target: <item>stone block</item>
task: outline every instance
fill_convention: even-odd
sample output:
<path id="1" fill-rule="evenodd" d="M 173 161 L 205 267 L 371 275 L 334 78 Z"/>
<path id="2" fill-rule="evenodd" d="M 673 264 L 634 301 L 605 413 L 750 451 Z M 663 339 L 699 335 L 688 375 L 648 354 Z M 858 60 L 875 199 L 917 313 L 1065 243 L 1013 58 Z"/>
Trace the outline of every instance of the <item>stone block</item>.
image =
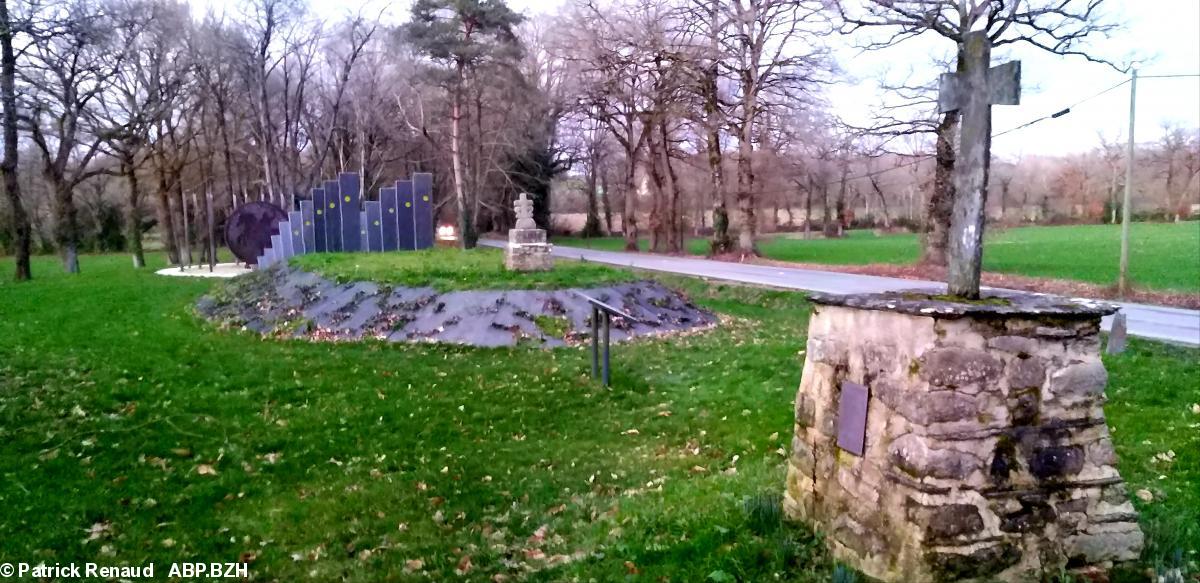
<path id="1" fill-rule="evenodd" d="M 983 532 L 984 522 L 979 508 L 971 504 L 949 504 L 937 506 L 923 505 L 910 498 L 907 507 L 908 517 L 914 524 L 921 528 L 926 542 L 936 544 L 948 543 L 959 537 L 965 537 Z"/>
<path id="2" fill-rule="evenodd" d="M 1102 363 L 1098 359 L 1090 361 L 1072 364 L 1051 373 L 1047 388 L 1050 395 L 1055 399 L 1068 404 L 1095 399 L 1103 395 L 1107 380 L 1107 373 Z"/>
<path id="3" fill-rule="evenodd" d="M 505 267 L 511 271 L 546 271 L 552 269 L 554 261 L 551 253 L 552 245 L 546 244 L 510 245 L 505 248 Z"/>
<path id="4" fill-rule="evenodd" d="M 1108 561 L 1118 562 L 1136 560 L 1140 554 L 1144 544 L 1144 537 L 1136 522 L 1117 524 L 1114 528 L 1098 532 L 1087 532 L 1068 536 L 1065 540 L 1065 549 L 1069 559 L 1084 563 L 1096 563 Z"/>
<path id="5" fill-rule="evenodd" d="M 541 229 L 511 229 L 509 232 L 509 245 L 547 244 L 547 234 L 545 230 Z"/>
<path id="6" fill-rule="evenodd" d="M 1024 358 L 1019 357 L 1010 361 L 1008 368 L 1008 375 L 1009 387 L 1013 389 L 1032 388 L 1040 388 L 1044 383 L 1046 374 L 1044 360 L 1036 356 L 1029 356 Z"/>
<path id="7" fill-rule="evenodd" d="M 812 427 L 815 421 L 816 409 L 816 402 L 813 397 L 803 392 L 797 395 L 795 407 L 795 422 L 800 426 L 805 428 Z"/>
<path id="8" fill-rule="evenodd" d="M 1036 388 L 1023 389 L 1009 394 L 1008 403 L 1012 423 L 1016 426 L 1025 426 L 1037 424 L 1040 413 L 1040 390 Z"/>
<path id="9" fill-rule="evenodd" d="M 1033 354 L 1039 351 L 1039 342 L 1035 339 L 1019 336 L 1006 335 L 994 337 L 988 340 L 987 344 L 989 348 L 1020 355 L 1024 354 L 1028 355 Z"/>
<path id="10" fill-rule="evenodd" d="M 982 350 L 953 347 L 943 347 L 928 351 L 920 359 L 920 376 L 933 385 L 945 387 L 955 387 L 997 378 L 1003 369 L 1003 364 L 998 358 Z"/>
<path id="11" fill-rule="evenodd" d="M 889 446 L 889 458 L 892 464 L 907 474 L 917 479 L 929 477 L 933 478 L 965 480 L 973 471 L 981 469 L 983 463 L 974 456 L 964 452 L 948 449 L 928 448 L 924 438 L 910 433 L 895 439 Z"/>
<path id="12" fill-rule="evenodd" d="M 816 362 L 836 367 L 846 367 L 848 363 L 846 348 L 844 344 L 835 339 L 827 338 L 813 337 L 808 340 L 806 356 Z"/>

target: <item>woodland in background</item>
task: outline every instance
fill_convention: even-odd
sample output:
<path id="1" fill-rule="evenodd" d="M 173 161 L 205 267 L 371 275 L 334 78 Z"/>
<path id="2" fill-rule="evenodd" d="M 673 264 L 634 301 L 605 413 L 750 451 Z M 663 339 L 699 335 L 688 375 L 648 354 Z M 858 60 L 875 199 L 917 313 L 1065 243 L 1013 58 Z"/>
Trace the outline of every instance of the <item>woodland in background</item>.
<path id="1" fill-rule="evenodd" d="M 515 195 L 530 192 L 542 227 L 569 226 L 587 235 L 622 234 L 630 245 L 644 235 L 655 251 L 682 252 L 686 235 L 710 236 L 713 252 L 753 253 L 758 232 L 785 229 L 821 231 L 829 237 L 855 226 L 916 229 L 927 234 L 930 261 L 940 262 L 935 243 L 947 220 L 939 211 L 949 199 L 956 115 L 935 113 L 932 85 L 891 88 L 908 106 L 883 113 L 874 127 L 848 127 L 830 113 L 822 89 L 843 76 L 828 47 L 830 39 L 871 26 L 894 32 L 893 40 L 928 31 L 944 36 L 953 55 L 958 31 L 992 26 L 998 43 L 1026 42 L 1067 57 L 1084 55 L 1081 42 L 1116 25 L 1091 19 L 1090 2 L 1026 2 L 1022 13 L 988 1 L 967 12 L 950 0 L 934 20 L 907 20 L 904 3 L 880 0 L 851 11 L 836 3 L 799 0 L 572 0 L 556 13 L 527 19 L 496 0 L 416 0 L 406 22 L 386 26 L 374 12 L 339 21 L 321 20 L 297 0 L 253 0 L 227 15 L 200 14 L 176 0 L 0 0 L 0 91 L 5 123 L 0 249 L 18 255 L 18 280 L 29 276 L 26 254 L 58 252 L 67 271 L 78 271 L 78 252 L 128 250 L 140 267 L 148 239 L 163 246 L 174 263 L 207 251 L 206 198 L 211 197 L 218 237 L 225 217 L 246 200 L 267 200 L 289 209 L 321 180 L 341 171 L 360 172 L 368 197 L 377 196 L 379 186 L 417 171 L 434 172 L 437 221 L 456 224 L 464 246 L 473 246 L 478 234 L 508 228 Z M 1085 154 L 994 161 L 989 202 L 992 219 L 1010 222 L 1113 221 L 1124 180 L 1124 147 L 1120 136 L 1098 137 L 1098 148 Z M 1139 144 L 1134 211 L 1148 218 L 1177 219 L 1200 201 L 1200 131 L 1170 126 L 1157 140 Z M 551 224 L 551 210 L 583 220 Z M 1043 46 L 1046 36 L 1066 41 Z M 865 47 L 885 51 L 892 42 Z"/>

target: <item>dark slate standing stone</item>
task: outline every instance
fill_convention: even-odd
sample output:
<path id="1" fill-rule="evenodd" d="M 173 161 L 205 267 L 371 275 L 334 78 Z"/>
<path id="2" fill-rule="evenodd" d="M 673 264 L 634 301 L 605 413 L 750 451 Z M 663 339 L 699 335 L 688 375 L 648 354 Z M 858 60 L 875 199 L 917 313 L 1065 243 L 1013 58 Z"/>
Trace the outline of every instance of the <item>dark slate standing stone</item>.
<path id="1" fill-rule="evenodd" d="M 1126 348 L 1126 342 L 1127 328 L 1126 317 L 1123 312 L 1117 312 L 1113 317 L 1110 331 L 1106 348 L 1106 353 L 1111 355 L 1120 354 L 1124 352 Z"/>
<path id="2" fill-rule="evenodd" d="M 291 234 L 292 229 L 290 220 L 279 223 L 282 254 L 284 259 L 290 258 L 295 255 L 294 249 L 292 244 L 293 240 Z"/>
<path id="3" fill-rule="evenodd" d="M 414 240 L 416 249 L 423 249 L 432 247 L 434 243 L 434 228 L 432 210 L 432 174 L 426 173 L 415 173 L 412 175 L 414 214 Z"/>
<path id="4" fill-rule="evenodd" d="M 366 209 L 358 213 L 359 217 L 358 224 L 359 222 L 359 236 L 361 244 L 361 248 L 360 251 L 369 251 L 368 236 L 368 222 Z"/>
<path id="5" fill-rule="evenodd" d="M 396 187 L 382 187 L 380 191 L 381 215 L 382 251 L 397 251 L 399 238 L 398 229 L 399 210 L 397 206 Z"/>
<path id="6" fill-rule="evenodd" d="M 313 219 L 314 247 L 316 252 L 325 252 L 329 250 L 327 234 L 327 204 L 325 194 L 323 188 L 314 188 L 312 205 L 313 209 Z"/>
<path id="7" fill-rule="evenodd" d="M 306 253 L 312 253 L 316 252 L 315 241 L 315 225 L 312 201 L 300 201 L 301 210 L 303 247 Z"/>
<path id="8" fill-rule="evenodd" d="M 302 211 L 293 211 L 289 213 L 289 220 L 292 237 L 292 247 L 295 255 L 301 255 L 307 252 L 304 242 L 304 237 Z"/>
<path id="9" fill-rule="evenodd" d="M 415 249 L 414 222 L 413 182 L 409 180 L 401 180 L 396 182 L 398 221 L 398 250 L 410 250 Z"/>
<path id="10" fill-rule="evenodd" d="M 381 204 L 377 201 L 368 201 L 364 203 L 365 207 L 364 216 L 364 225 L 367 235 L 365 239 L 367 246 L 367 250 L 373 252 L 379 252 L 383 250 L 382 243 L 382 227 Z"/>
<path id="11" fill-rule="evenodd" d="M 343 172 L 338 177 L 342 209 L 342 237 L 343 251 L 352 252 L 364 250 L 365 243 L 362 239 L 361 232 L 361 195 L 360 178 L 357 173 Z"/>
<path id="12" fill-rule="evenodd" d="M 340 187 L 338 181 L 325 181 L 326 206 L 325 204 L 326 220 L 327 250 L 333 252 L 339 252 L 343 250 L 341 226 L 342 216 L 342 207 L 340 193 Z"/>

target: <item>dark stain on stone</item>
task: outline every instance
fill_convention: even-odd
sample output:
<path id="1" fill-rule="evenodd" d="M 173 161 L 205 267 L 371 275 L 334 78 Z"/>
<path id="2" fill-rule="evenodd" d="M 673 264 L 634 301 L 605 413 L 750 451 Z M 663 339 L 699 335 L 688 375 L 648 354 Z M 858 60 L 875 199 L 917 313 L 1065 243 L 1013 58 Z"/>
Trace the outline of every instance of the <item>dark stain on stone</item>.
<path id="1" fill-rule="evenodd" d="M 1076 474 L 1082 470 L 1084 462 L 1084 453 L 1081 446 L 1049 446 L 1036 449 L 1030 463 L 1030 469 L 1034 476 L 1040 479 L 1051 479 Z"/>
<path id="2" fill-rule="evenodd" d="M 1044 495 L 1035 495 L 1018 496 L 1017 501 L 1021 506 L 1020 510 L 1002 515 L 1000 529 L 1005 532 L 1025 533 L 1039 529 L 1047 523 L 1056 519 L 1057 515 L 1053 508 L 1048 504 Z"/>
<path id="3" fill-rule="evenodd" d="M 1013 544 L 1006 543 L 984 548 L 968 554 L 928 552 L 924 558 L 930 567 L 933 580 L 939 583 L 986 577 L 1000 572 L 1018 563 L 1021 557 L 1020 551 Z"/>
<path id="4" fill-rule="evenodd" d="M 999 438 L 994 451 L 989 473 L 994 484 L 1006 484 L 1010 478 L 1012 472 L 1017 468 L 1016 449 L 1014 442 L 1009 436 L 1005 435 Z"/>

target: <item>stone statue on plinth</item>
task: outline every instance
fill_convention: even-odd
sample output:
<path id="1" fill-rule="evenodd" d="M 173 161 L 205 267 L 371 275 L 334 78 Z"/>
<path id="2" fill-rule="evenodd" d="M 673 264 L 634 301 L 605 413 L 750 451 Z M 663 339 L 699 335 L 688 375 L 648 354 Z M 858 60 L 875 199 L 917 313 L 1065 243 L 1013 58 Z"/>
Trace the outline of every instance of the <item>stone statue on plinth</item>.
<path id="1" fill-rule="evenodd" d="M 517 218 L 515 227 L 509 231 L 509 241 L 505 251 L 505 264 L 507 269 L 514 271 L 541 271 L 553 269 L 552 245 L 548 243 L 546 231 L 538 228 L 533 218 L 533 201 L 529 199 L 525 193 L 521 193 L 519 197 L 514 203 L 514 210 Z"/>

